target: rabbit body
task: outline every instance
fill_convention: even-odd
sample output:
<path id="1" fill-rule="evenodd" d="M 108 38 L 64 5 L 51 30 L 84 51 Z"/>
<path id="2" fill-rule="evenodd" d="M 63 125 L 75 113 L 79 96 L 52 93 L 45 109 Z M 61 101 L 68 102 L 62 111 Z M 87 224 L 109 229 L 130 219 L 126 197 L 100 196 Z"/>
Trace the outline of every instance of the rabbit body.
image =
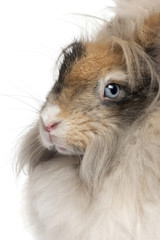
<path id="1" fill-rule="evenodd" d="M 60 68 L 59 77 L 54 86 L 49 93 L 46 102 L 43 106 L 38 120 L 26 135 L 22 144 L 19 157 L 19 163 L 20 169 L 29 166 L 29 175 L 26 190 L 26 202 L 30 224 L 33 228 L 37 240 L 132 240 L 160 240 L 160 126 L 159 122 L 160 116 L 160 87 L 160 6 L 159 1 L 155 0 L 151 3 L 141 0 L 137 9 L 132 14 L 128 14 L 132 6 L 135 6 L 135 1 L 125 1 L 118 2 L 117 11 L 114 18 L 100 29 L 92 41 L 86 40 L 76 41 L 63 51 L 63 62 Z"/>
<path id="2" fill-rule="evenodd" d="M 159 123 L 153 119 L 159 119 L 160 115 L 158 112 L 152 116 L 143 128 L 135 133 L 133 142 L 128 143 L 124 153 L 125 157 L 118 167 L 112 174 L 105 179 L 103 186 L 95 196 L 90 196 L 79 176 L 79 161 L 74 157 L 60 156 L 43 163 L 35 168 L 31 174 L 27 186 L 26 197 L 28 206 L 30 223 L 32 227 L 34 226 L 37 239 L 58 240 L 62 239 L 67 240 L 71 239 L 78 240 L 100 240 L 107 239 L 128 240 L 132 239 L 139 240 L 160 239 L 160 230 L 159 226 L 160 212 L 160 204 L 159 165 L 159 146 L 157 143 L 159 136 Z M 157 133 L 156 139 L 155 132 Z"/>

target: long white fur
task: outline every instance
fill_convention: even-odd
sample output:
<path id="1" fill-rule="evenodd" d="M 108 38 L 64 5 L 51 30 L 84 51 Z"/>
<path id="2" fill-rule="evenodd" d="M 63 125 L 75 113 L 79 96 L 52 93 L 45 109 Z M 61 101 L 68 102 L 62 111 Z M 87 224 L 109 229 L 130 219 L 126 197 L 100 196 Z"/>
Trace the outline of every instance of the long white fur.
<path id="1" fill-rule="evenodd" d="M 41 164 L 34 170 L 30 177 L 27 189 L 27 202 L 30 213 L 30 219 L 31 225 L 35 228 L 37 239 L 55 240 L 107 240 L 105 239 L 114 240 L 148 240 L 152 239 L 156 240 L 160 239 L 160 230 L 159 226 L 160 218 L 160 163 L 159 159 L 160 153 L 160 147 L 159 135 L 155 138 L 154 131 L 158 131 L 160 125 L 156 120 L 160 118 L 160 114 L 156 112 L 145 125 L 141 130 L 137 129 L 133 136 L 132 143 L 129 138 L 124 141 L 128 142 L 119 160 L 121 163 L 104 182 L 97 195 L 90 197 L 85 189 L 80 179 L 76 166 L 79 162 L 73 157 L 60 157 L 52 161 Z M 99 149 L 96 160 L 98 160 L 98 155 L 103 149 L 102 142 L 97 147 L 95 151 Z M 149 127 L 154 125 L 153 130 Z M 106 141 L 112 142 L 111 138 Z M 86 169 L 87 174 L 90 169 Z M 89 165 L 84 167 L 91 167 Z M 92 147 L 92 153 L 94 148 Z"/>
<path id="2" fill-rule="evenodd" d="M 160 9 L 160 1 L 158 0 L 123 0 L 114 0 L 114 1 L 117 5 L 116 9 L 115 10 L 116 13 L 121 16 L 125 16 L 131 18 L 137 19 L 139 21 L 140 18 L 142 18 L 150 12 L 155 10 L 156 11 Z"/>

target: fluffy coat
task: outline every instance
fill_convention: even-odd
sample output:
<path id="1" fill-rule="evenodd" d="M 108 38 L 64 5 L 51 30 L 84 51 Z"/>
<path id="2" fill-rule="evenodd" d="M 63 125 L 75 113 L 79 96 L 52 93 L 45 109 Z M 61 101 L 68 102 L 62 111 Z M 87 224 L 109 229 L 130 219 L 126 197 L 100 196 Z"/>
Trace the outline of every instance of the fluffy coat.
<path id="1" fill-rule="evenodd" d="M 74 42 L 62 52 L 63 61 L 59 70 L 59 77 L 48 95 L 46 102 L 42 108 L 38 121 L 34 124 L 24 138 L 20 149 L 18 166 L 20 170 L 28 166 L 28 180 L 26 190 L 26 204 L 29 220 L 33 228 L 37 240 L 145 240 L 160 240 L 160 104 L 160 4 L 159 0 L 148 1 L 125 0 L 116 2 L 115 15 L 109 22 L 105 21 L 103 26 L 91 40 L 82 39 Z M 111 84 L 119 86 L 120 92 L 117 98 L 111 99 L 105 96 L 104 91 Z"/>

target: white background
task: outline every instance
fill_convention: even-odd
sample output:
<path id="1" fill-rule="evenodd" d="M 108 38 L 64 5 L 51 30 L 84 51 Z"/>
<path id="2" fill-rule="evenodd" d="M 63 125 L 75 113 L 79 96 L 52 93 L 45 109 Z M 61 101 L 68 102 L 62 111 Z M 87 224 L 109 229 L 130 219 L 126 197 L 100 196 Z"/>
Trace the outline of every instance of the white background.
<path id="1" fill-rule="evenodd" d="M 24 176 L 17 180 L 13 167 L 15 151 L 19 137 L 27 126 L 38 116 L 37 113 L 55 79 L 55 62 L 61 50 L 75 39 L 85 35 L 87 31 L 94 32 L 102 22 L 88 17 L 74 15 L 70 13 L 90 14 L 96 16 L 104 18 L 111 16 L 106 7 L 114 4 L 109 0 L 90 1 L 84 0 L 79 1 L 73 0 L 3 0 L 0 3 L 0 144 L 0 227 L 0 239 L 7 240 L 11 239 L 22 240 L 31 240 L 32 238 L 24 226 L 22 219 L 22 193 L 21 188 L 23 188 Z"/>

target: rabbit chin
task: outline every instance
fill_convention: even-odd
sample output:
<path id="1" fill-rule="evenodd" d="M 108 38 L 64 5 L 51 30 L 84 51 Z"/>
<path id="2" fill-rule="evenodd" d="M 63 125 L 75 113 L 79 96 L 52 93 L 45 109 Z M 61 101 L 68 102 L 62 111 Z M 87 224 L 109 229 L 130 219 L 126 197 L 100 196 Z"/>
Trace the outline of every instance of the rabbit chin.
<path id="1" fill-rule="evenodd" d="M 60 146 L 55 146 L 55 148 L 57 151 L 59 153 L 63 155 L 75 155 L 75 153 L 64 147 Z"/>

